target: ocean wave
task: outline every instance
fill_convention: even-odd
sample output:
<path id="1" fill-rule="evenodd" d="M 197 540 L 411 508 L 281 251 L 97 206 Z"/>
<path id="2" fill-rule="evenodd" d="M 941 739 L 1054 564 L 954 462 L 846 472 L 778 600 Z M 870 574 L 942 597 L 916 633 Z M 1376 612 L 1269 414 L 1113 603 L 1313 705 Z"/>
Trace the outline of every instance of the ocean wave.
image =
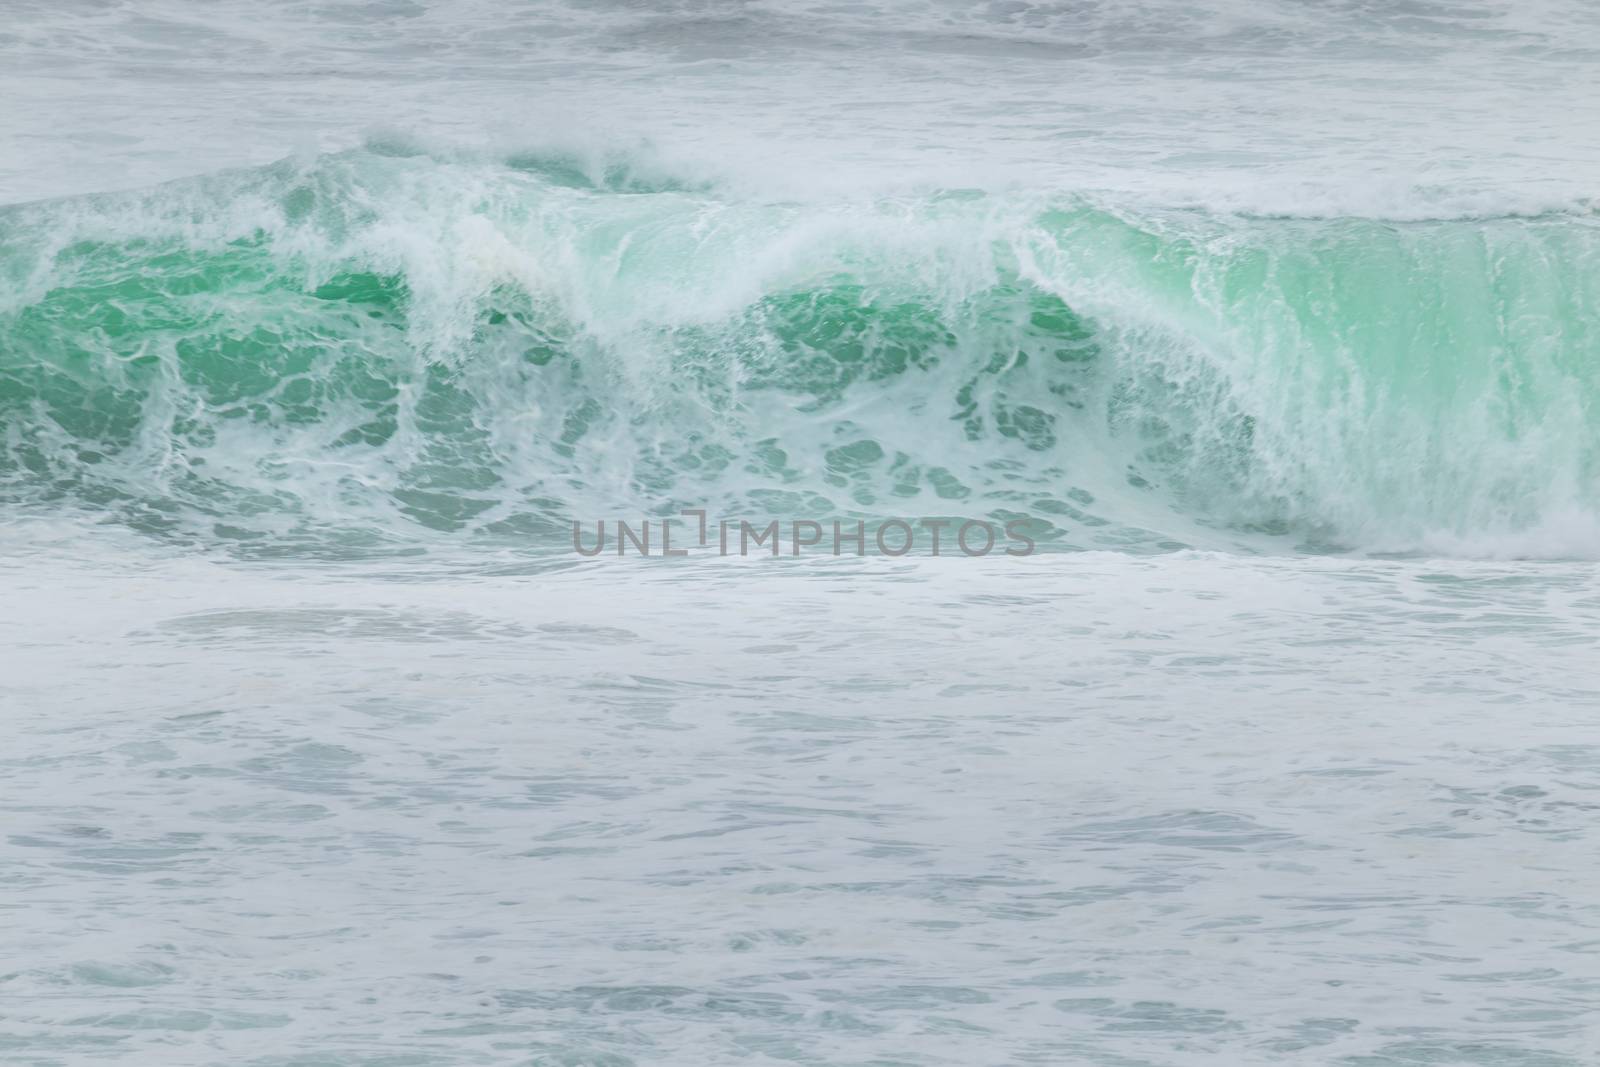
<path id="1" fill-rule="evenodd" d="M 151 532 L 253 551 L 392 551 L 435 538 L 551 543 L 577 518 L 708 507 L 750 515 L 1032 517 L 1055 547 L 1157 551 L 1175 547 L 1590 556 L 1600 544 L 1600 376 L 1593 323 L 1600 320 L 1600 220 L 1582 211 L 1406 221 L 1347 216 L 1277 217 L 1166 208 L 1084 192 L 962 190 L 780 201 L 677 175 L 643 158 L 529 154 L 467 159 L 394 143 L 126 192 L 0 209 L 0 499 L 23 508 L 87 506 Z"/>

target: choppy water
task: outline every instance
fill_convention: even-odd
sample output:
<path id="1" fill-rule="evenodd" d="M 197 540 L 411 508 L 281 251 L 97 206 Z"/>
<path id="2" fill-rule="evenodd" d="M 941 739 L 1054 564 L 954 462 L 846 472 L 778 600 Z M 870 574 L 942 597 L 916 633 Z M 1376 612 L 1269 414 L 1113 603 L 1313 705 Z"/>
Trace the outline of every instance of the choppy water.
<path id="1" fill-rule="evenodd" d="M 1600 730 L 1600 216 L 1599 22 L 1587 3 L 873 3 L 867 4 L 17 3 L 0 36 L 0 730 L 0 1060 L 30 1064 L 1097 1064 L 1587 1065 L 1600 1056 Z M 758 523 L 1021 522 L 1034 555 L 791 556 L 579 557 L 571 524 L 659 519 L 688 507 Z"/>

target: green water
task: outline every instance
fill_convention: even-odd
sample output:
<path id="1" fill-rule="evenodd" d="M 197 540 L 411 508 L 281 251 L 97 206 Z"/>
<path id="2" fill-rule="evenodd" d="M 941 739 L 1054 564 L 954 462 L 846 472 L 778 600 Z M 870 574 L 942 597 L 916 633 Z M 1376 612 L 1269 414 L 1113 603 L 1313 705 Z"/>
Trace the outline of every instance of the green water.
<path id="1" fill-rule="evenodd" d="M 1151 548 L 1266 535 L 1300 547 L 1410 551 L 1444 538 L 1472 553 L 1582 530 L 1595 517 L 1600 376 L 1594 357 L 1600 224 L 1572 215 L 1417 222 L 1253 218 L 969 193 L 814 204 L 736 200 L 709 189 L 578 182 L 552 161 L 458 162 L 363 151 L 167 186 L 144 194 L 43 202 L 0 214 L 0 255 L 14 288 L 0 315 L 0 481 L 7 501 L 80 503 L 165 534 L 265 545 L 393 545 L 432 534 L 543 539 L 576 517 L 622 507 L 657 515 L 704 504 L 762 514 L 891 515 L 935 509 L 1036 518 L 1053 545 Z"/>

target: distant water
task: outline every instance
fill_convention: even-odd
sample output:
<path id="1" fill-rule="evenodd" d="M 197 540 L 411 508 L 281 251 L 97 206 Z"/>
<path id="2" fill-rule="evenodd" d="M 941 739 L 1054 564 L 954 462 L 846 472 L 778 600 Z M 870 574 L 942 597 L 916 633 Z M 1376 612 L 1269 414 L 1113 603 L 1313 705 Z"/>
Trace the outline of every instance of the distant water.
<path id="1" fill-rule="evenodd" d="M 1600 109 L 1600 10 L 1588 3 L 976 2 L 564 4 L 15 2 L 0 33 L 0 652 L 0 1058 L 8 1062 L 294 1065 L 623 1064 L 1588 1065 L 1600 1057 L 1600 666 Z M 684 558 L 617 556 L 616 521 L 642 525 L 703 510 L 713 531 Z M 1027 530 L 1032 554 L 965 555 L 948 540 L 963 522 Z M 781 553 L 717 554 L 717 520 L 779 523 Z M 949 522 L 943 555 L 873 551 L 893 522 Z M 796 524 L 862 526 L 866 554 L 790 550 Z M 613 541 L 593 559 L 573 551 L 573 528 L 607 523 Z"/>

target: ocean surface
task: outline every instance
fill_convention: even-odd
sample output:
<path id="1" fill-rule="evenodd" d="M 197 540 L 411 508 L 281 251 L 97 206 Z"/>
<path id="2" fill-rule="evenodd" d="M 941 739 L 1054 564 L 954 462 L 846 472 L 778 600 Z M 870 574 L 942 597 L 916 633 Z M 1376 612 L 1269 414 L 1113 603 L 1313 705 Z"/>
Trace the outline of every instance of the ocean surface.
<path id="1" fill-rule="evenodd" d="M 1089 1067 L 1590 1067 L 1600 1054 L 1600 8 L 1586 0 L 687 0 L 508 4 L 487 0 L 5 0 L 0 33 L 0 1063 L 331 1067 L 1080 1064 Z"/>

